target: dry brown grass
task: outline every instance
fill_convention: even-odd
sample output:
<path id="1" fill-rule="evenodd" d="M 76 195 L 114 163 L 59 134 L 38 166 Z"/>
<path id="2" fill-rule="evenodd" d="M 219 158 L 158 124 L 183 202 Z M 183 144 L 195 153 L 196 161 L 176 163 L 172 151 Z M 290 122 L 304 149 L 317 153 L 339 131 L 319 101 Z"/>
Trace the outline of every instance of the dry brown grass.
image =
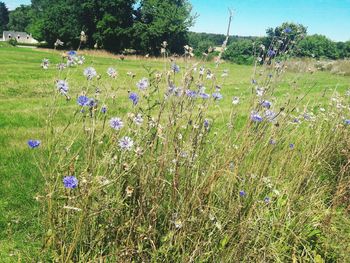
<path id="1" fill-rule="evenodd" d="M 335 75 L 350 76 L 350 61 L 349 59 L 339 60 L 321 60 L 311 59 L 307 58 L 309 59 L 294 59 L 287 62 L 286 63 L 286 64 L 288 71 L 295 72 L 304 72 L 327 71 Z"/>

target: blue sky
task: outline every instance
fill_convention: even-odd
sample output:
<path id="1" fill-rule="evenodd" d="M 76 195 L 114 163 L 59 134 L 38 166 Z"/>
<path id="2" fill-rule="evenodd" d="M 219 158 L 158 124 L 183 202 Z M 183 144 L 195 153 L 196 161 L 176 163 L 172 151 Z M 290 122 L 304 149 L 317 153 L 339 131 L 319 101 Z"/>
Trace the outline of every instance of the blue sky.
<path id="1" fill-rule="evenodd" d="M 264 35 L 266 28 L 278 26 L 284 21 L 300 23 L 308 27 L 309 34 L 324 34 L 333 40 L 340 41 L 350 40 L 350 0 L 252 0 L 190 0 L 193 6 L 193 13 L 199 13 L 195 26 L 190 30 L 198 32 L 221 33 L 225 33 L 227 26 L 228 13 L 227 8 L 230 7 L 235 11 L 235 15 L 232 24 L 231 34 L 247 36 L 247 35 L 260 36 Z M 9 9 L 13 9 L 21 4 L 29 4 L 31 0 L 1 0 L 6 3 Z"/>

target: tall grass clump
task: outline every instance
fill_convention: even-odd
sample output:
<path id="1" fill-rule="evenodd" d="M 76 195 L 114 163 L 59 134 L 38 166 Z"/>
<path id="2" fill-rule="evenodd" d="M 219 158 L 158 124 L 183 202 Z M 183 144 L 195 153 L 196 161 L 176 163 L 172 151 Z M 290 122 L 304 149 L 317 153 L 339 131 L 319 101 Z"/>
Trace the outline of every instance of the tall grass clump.
<path id="1" fill-rule="evenodd" d="M 47 130 L 43 139 L 30 141 L 41 172 L 45 191 L 38 200 L 42 203 L 42 221 L 45 234 L 43 238 L 43 258 L 57 262 L 340 262 L 349 261 L 348 234 L 349 228 L 341 225 L 349 221 L 345 209 L 349 202 L 349 109 L 345 106 L 348 100 L 343 94 L 334 94 L 329 98 L 306 99 L 308 90 L 296 97 L 278 95 L 285 69 L 285 62 L 296 40 L 289 37 L 290 30 L 286 29 L 283 35 L 275 40 L 270 47 L 259 47 L 250 86 L 245 89 L 250 95 L 243 100 L 225 84 L 229 73 L 220 67 L 206 68 L 201 63 L 188 60 L 180 65 L 164 60 L 164 70 L 154 70 L 145 66 L 145 76 L 139 77 L 128 71 L 128 79 L 119 84 L 120 73 L 113 68 L 105 68 L 106 72 L 96 72 L 95 68 L 78 66 L 85 61 L 74 52 L 69 53 L 68 64 L 61 64 L 52 99 L 48 104 Z M 58 124 L 62 115 L 66 116 L 67 110 L 71 113 L 64 126 Z M 72 81 L 74 75 L 85 76 L 78 84 Z M 49 66 L 48 61 L 44 61 L 44 68 Z"/>

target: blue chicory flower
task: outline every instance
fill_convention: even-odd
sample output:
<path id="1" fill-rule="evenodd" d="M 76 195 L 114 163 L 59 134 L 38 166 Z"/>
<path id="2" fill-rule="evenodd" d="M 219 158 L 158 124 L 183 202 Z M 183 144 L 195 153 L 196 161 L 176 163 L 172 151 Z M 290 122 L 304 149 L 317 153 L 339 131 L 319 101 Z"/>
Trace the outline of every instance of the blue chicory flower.
<path id="1" fill-rule="evenodd" d="M 74 176 L 66 176 L 65 178 L 64 176 L 63 183 L 66 188 L 72 189 L 77 188 L 78 184 L 78 179 Z"/>
<path id="2" fill-rule="evenodd" d="M 33 149 L 34 148 L 40 147 L 39 146 L 41 142 L 40 140 L 28 140 L 28 146 Z"/>

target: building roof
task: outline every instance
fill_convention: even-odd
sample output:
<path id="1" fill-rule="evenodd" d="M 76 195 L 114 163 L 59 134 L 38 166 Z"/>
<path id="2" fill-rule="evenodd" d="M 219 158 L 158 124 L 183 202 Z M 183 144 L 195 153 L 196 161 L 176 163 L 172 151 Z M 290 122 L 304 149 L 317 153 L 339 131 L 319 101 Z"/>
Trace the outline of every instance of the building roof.
<path id="1" fill-rule="evenodd" d="M 9 38 L 8 37 L 10 34 L 12 38 L 13 37 L 17 38 L 18 36 L 22 39 L 24 38 L 31 37 L 31 35 L 25 32 L 9 31 L 4 31 L 3 33 L 5 37 L 5 38 Z"/>

